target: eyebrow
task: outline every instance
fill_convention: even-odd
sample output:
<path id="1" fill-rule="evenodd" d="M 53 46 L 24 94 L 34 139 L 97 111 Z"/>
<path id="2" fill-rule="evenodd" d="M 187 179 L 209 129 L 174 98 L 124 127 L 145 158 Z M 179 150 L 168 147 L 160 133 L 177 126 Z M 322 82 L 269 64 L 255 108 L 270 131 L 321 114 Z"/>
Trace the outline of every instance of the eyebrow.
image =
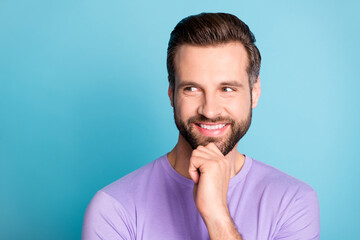
<path id="1" fill-rule="evenodd" d="M 223 86 L 231 86 L 243 88 L 244 86 L 243 84 L 237 81 L 233 80 L 234 81 L 229 81 L 221 82 L 220 85 Z M 183 81 L 176 87 L 181 88 L 185 86 L 192 86 L 199 87 L 201 86 L 197 83 L 193 81 Z"/>
<path id="2" fill-rule="evenodd" d="M 192 81 L 181 81 L 183 82 L 179 83 L 177 87 L 180 88 L 184 87 L 185 86 L 192 86 L 199 87 L 201 86 L 197 83 Z"/>
<path id="3" fill-rule="evenodd" d="M 228 86 L 241 87 L 241 88 L 245 86 L 243 84 L 239 82 L 234 80 L 235 81 L 231 81 L 221 82 L 220 85 L 224 86 Z"/>

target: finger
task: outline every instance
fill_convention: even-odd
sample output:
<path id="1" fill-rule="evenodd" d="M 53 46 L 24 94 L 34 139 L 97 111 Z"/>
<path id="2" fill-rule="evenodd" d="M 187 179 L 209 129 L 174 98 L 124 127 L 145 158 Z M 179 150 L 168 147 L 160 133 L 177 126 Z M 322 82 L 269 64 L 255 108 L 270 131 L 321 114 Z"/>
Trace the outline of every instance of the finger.
<path id="1" fill-rule="evenodd" d="M 198 148 L 192 151 L 191 157 L 199 157 L 208 159 L 215 158 L 213 157 L 218 155 L 212 150 L 202 146 L 199 146 Z"/>
<path id="2" fill-rule="evenodd" d="M 193 180 L 196 185 L 199 181 L 199 177 L 200 177 L 198 169 L 198 167 L 196 167 L 190 160 L 189 172 L 188 170 L 191 179 Z"/>
<path id="3" fill-rule="evenodd" d="M 211 156 L 212 158 L 217 156 L 219 155 L 218 152 L 216 152 L 213 148 L 209 148 L 208 146 L 209 144 L 206 146 L 198 146 L 198 148 L 193 151 L 197 150 L 199 154 L 203 154 L 200 156 Z"/>
<path id="4" fill-rule="evenodd" d="M 206 148 L 211 150 L 215 152 L 216 154 L 220 154 L 222 157 L 223 155 L 222 153 L 217 146 L 212 142 L 205 146 Z"/>

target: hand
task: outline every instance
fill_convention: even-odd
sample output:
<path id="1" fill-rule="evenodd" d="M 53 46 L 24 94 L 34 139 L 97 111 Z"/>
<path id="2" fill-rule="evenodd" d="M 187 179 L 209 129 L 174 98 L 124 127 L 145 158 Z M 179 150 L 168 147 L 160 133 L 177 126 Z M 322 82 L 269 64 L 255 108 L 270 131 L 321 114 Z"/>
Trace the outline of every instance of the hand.
<path id="1" fill-rule="evenodd" d="M 221 220 L 229 217 L 229 213 L 227 205 L 227 194 L 231 171 L 231 165 L 229 160 L 225 158 L 221 152 L 214 143 L 210 143 L 206 146 L 200 146 L 193 151 L 190 159 L 189 172 L 191 179 L 195 182 L 194 191 L 194 200 L 199 211 L 205 222 L 208 221 Z"/>
<path id="2" fill-rule="evenodd" d="M 209 233 L 210 239 L 214 239 L 219 240 L 223 239 L 230 240 L 242 240 L 241 234 L 239 234 L 231 217 L 227 205 L 227 194 L 231 171 L 231 166 L 230 161 L 226 159 L 214 143 L 210 143 L 206 146 L 200 146 L 192 152 L 190 159 L 189 172 L 190 176 L 195 183 L 194 188 L 194 199 L 197 207 L 207 227 Z"/>

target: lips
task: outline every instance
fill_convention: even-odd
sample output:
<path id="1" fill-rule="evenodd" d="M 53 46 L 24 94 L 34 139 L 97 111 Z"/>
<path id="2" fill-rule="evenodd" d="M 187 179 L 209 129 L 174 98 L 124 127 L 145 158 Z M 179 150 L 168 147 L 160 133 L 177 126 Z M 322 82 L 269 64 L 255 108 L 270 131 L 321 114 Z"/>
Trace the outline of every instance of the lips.
<path id="1" fill-rule="evenodd" d="M 203 135 L 210 137 L 219 137 L 223 135 L 228 127 L 230 126 L 230 124 L 224 123 L 196 123 L 193 125 L 195 125 L 199 132 Z"/>
<path id="2" fill-rule="evenodd" d="M 209 125 L 207 124 L 199 124 L 200 127 L 205 129 L 212 130 L 220 129 L 226 126 L 225 122 L 224 124 Z"/>

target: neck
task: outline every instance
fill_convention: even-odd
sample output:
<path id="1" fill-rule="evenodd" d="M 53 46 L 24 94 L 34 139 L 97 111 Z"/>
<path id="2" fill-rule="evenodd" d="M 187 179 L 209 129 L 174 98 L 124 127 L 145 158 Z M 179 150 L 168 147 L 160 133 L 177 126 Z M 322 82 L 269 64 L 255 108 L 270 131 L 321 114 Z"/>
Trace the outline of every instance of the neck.
<path id="1" fill-rule="evenodd" d="M 190 178 L 188 171 L 190 160 L 191 155 L 193 150 L 189 143 L 183 138 L 180 133 L 177 144 L 167 156 L 169 161 L 172 166 L 178 173 L 187 178 Z M 229 177 L 234 177 L 241 169 L 243 165 L 246 157 L 237 151 L 237 143 L 234 148 L 225 156 L 231 163 L 231 176 Z"/>

